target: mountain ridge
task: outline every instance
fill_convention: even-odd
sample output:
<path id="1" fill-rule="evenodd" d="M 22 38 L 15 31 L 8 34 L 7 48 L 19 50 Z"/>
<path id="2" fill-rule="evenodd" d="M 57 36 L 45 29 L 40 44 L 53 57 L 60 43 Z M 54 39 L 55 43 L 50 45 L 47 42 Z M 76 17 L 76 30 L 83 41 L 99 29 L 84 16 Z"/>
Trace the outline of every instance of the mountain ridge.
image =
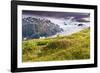
<path id="1" fill-rule="evenodd" d="M 23 18 L 22 21 L 22 29 L 23 33 L 22 31 L 23 37 L 24 38 L 30 38 L 28 39 L 32 38 L 36 38 L 45 37 L 43 36 L 47 37 L 53 35 L 54 35 L 58 32 L 60 32 L 64 30 L 58 26 L 60 25 L 58 25 L 53 23 L 49 20 L 47 19 L 43 19 L 31 17 L 26 17 L 28 18 Z"/>

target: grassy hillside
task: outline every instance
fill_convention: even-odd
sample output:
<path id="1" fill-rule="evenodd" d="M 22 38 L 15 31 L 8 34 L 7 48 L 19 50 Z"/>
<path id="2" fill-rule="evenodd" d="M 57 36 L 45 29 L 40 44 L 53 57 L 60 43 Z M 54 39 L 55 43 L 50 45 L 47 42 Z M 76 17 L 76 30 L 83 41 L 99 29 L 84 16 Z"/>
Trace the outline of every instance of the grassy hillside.
<path id="1" fill-rule="evenodd" d="M 69 36 L 62 36 L 58 35 L 57 37 L 50 39 L 52 38 L 39 39 L 35 39 L 24 41 L 23 40 L 22 47 L 23 47 L 22 52 L 23 52 L 22 57 L 23 62 L 27 62 L 30 61 L 34 62 L 39 61 L 47 61 L 62 60 L 70 60 L 85 59 L 89 59 L 90 57 L 90 28 L 86 28 L 88 29 L 85 29 L 81 31 L 76 33 Z"/>

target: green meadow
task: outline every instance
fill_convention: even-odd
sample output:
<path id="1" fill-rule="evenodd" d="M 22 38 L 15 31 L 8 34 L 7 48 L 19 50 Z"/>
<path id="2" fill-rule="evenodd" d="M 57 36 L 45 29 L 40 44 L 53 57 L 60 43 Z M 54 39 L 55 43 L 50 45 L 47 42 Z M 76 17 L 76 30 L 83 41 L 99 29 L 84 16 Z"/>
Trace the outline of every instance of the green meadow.
<path id="1" fill-rule="evenodd" d="M 90 28 L 85 28 L 87 29 L 81 30 L 81 31 L 68 36 L 63 36 L 57 35 L 57 37 L 51 38 L 38 39 L 34 39 L 26 40 L 22 42 L 22 61 L 25 62 L 32 62 L 47 61 L 53 61 L 68 60 L 74 60 L 89 59 L 90 57 Z"/>

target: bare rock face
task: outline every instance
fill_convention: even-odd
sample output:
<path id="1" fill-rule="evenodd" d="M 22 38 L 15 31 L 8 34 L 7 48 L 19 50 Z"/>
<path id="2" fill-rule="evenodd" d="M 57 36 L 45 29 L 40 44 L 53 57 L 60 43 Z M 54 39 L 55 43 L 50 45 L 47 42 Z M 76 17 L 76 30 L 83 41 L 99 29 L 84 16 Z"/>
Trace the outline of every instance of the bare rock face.
<path id="1" fill-rule="evenodd" d="M 59 27 L 59 25 L 52 23 L 50 20 L 37 18 L 29 17 L 25 18 L 23 18 L 22 21 L 22 34 L 23 38 L 30 38 L 28 39 L 33 38 L 46 37 L 54 35 L 59 32 L 63 31 L 63 29 Z"/>
<path id="2" fill-rule="evenodd" d="M 78 26 L 83 26 L 85 24 L 78 24 Z"/>

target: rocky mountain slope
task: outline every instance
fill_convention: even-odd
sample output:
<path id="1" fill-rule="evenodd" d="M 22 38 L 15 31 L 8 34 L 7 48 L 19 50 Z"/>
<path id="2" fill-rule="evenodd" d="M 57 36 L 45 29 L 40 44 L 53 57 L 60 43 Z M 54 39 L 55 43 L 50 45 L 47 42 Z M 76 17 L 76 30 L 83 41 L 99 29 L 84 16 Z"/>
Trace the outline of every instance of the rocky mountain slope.
<path id="1" fill-rule="evenodd" d="M 23 38 L 29 38 L 27 39 L 34 38 L 46 37 L 54 35 L 59 32 L 63 31 L 63 29 L 59 27 L 59 25 L 53 23 L 49 20 L 47 19 L 43 19 L 31 17 L 26 17 L 28 18 L 23 18 L 22 21 L 22 32 Z"/>

